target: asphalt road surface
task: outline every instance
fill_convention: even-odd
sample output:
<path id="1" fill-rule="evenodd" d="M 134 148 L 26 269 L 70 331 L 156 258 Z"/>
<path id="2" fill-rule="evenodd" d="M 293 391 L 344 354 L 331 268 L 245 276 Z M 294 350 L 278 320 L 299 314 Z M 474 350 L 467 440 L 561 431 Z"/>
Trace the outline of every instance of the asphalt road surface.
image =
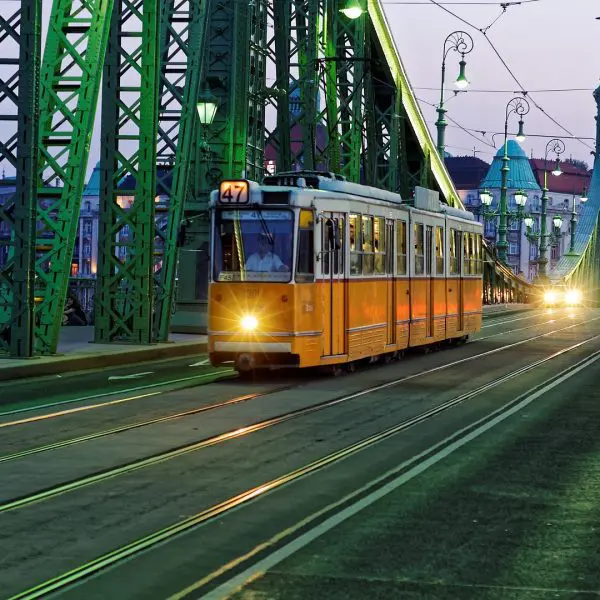
<path id="1" fill-rule="evenodd" d="M 108 373 L 97 373 L 86 394 L 82 375 L 73 375 L 66 390 L 54 381 L 51 395 L 44 398 L 42 382 L 32 382 L 27 403 L 5 405 L 0 421 L 0 598 L 187 598 L 235 596 L 241 598 L 403 597 L 416 598 L 546 598 L 544 594 L 598 591 L 597 534 L 567 535 L 568 523 L 576 523 L 578 533 L 596 525 L 600 493 L 595 388 L 600 370 L 600 311 L 583 309 L 530 312 L 486 320 L 480 333 L 464 346 L 427 354 L 416 353 L 390 365 L 375 365 L 341 377 L 289 374 L 247 384 L 226 373 L 218 382 L 175 383 L 200 368 L 215 376 L 200 360 L 171 361 L 141 368 L 159 376 L 107 381 Z M 507 527 L 473 527 L 473 519 L 486 523 L 499 510 Z M 553 578 L 534 575 L 536 563 Z M 504 528 L 517 533 L 502 545 Z M 565 560 L 552 560 L 548 552 L 559 556 L 567 548 Z M 115 381 L 125 381 L 126 387 L 110 388 Z"/>

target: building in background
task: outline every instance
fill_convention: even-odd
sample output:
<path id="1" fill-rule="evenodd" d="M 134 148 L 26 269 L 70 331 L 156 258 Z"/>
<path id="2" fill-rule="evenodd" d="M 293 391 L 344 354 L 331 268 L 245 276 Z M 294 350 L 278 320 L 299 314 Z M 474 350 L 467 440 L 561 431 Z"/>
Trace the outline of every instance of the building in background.
<path id="1" fill-rule="evenodd" d="M 552 218 L 559 214 L 562 219 L 561 233 L 553 243 L 548 240 L 548 269 L 552 269 L 562 255 L 569 250 L 571 227 L 571 214 L 574 202 L 578 216 L 582 208 L 579 198 L 589 188 L 591 173 L 586 165 L 580 161 L 567 160 L 560 163 L 562 173 L 559 177 L 551 174 L 556 162 L 550 159 L 547 164 L 548 174 L 547 232 L 552 231 Z M 465 208 L 474 213 L 480 222 L 484 221 L 479 193 L 485 189 L 492 193 L 493 201 L 488 211 L 498 211 L 501 187 L 501 171 L 504 148 L 500 147 L 490 165 L 475 157 L 446 157 L 445 162 Z M 515 213 L 517 208 L 514 198 L 515 191 L 524 190 L 529 197 L 523 212 L 534 218 L 533 233 L 539 233 L 541 226 L 541 200 L 545 166 L 543 159 L 529 159 L 519 144 L 514 140 L 509 140 L 506 146 L 509 158 L 508 191 L 508 210 Z M 530 281 L 535 280 L 538 272 L 538 243 L 527 240 L 525 223 L 516 219 L 508 221 L 507 239 L 508 243 L 507 256 L 509 266 L 516 274 L 520 274 Z M 484 229 L 485 238 L 492 247 L 497 245 L 499 217 L 485 220 Z"/>
<path id="2" fill-rule="evenodd" d="M 445 163 L 451 177 L 461 200 L 466 207 L 477 207 L 479 204 L 479 195 L 480 183 L 486 175 L 490 167 L 490 164 L 474 156 L 455 156 L 446 155 L 445 159 Z"/>

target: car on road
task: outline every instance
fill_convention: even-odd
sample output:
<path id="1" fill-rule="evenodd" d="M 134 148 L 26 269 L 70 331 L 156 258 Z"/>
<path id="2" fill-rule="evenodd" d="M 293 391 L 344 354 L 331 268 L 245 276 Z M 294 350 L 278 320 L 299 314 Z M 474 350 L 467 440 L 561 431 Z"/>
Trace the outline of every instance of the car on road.
<path id="1" fill-rule="evenodd" d="M 572 306 L 578 306 L 582 304 L 583 300 L 583 294 L 580 289 L 563 284 L 552 284 L 552 285 L 545 287 L 543 291 L 542 301 L 544 306 L 549 307 Z"/>

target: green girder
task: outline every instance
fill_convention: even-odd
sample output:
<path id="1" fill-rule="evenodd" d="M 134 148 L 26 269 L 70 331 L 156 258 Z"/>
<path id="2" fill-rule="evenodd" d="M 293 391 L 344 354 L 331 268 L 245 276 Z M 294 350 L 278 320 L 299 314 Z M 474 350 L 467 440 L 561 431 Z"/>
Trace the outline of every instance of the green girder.
<path id="1" fill-rule="evenodd" d="M 0 122 L 0 165 L 3 170 L 7 166 L 16 173 L 16 192 L 6 204 L 0 206 L 0 352 L 7 352 L 16 357 L 31 357 L 34 352 L 34 330 L 33 323 L 34 307 L 35 259 L 34 246 L 31 242 L 35 237 L 35 231 L 38 121 L 35 117 L 39 109 L 39 84 L 41 53 L 41 0 L 22 0 L 10 15 L 0 15 Z M 7 243 L 2 242 L 3 231 L 6 235 Z"/>
<path id="2" fill-rule="evenodd" d="M 196 110 L 196 102 L 200 88 L 201 68 L 208 11 L 208 1 L 196 2 L 192 0 L 168 0 L 163 3 L 161 19 L 161 50 L 158 143 L 158 164 L 164 166 L 157 179 L 157 193 L 168 198 L 165 208 L 157 208 L 154 256 L 155 260 L 155 303 L 153 339 L 160 341 L 168 341 L 174 299 L 179 251 L 177 244 L 177 235 L 190 185 L 191 157 L 198 130 L 198 118 Z"/>
<path id="3" fill-rule="evenodd" d="M 116 341 L 144 344 L 153 342 L 153 283 L 155 224 L 156 170 L 159 74 L 159 0 L 115 0 L 104 72 L 101 138 L 100 245 L 98 256 L 98 278 L 95 299 L 95 341 L 101 343 Z"/>

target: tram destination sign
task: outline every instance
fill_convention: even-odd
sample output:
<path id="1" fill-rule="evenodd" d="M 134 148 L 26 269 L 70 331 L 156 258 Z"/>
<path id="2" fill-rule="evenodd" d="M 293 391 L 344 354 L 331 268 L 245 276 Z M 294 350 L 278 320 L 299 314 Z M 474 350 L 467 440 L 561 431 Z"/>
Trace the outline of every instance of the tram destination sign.
<path id="1" fill-rule="evenodd" d="M 249 203 L 250 195 L 250 186 L 248 180 L 225 180 L 220 183 L 218 200 L 220 204 L 235 205 L 245 205 Z"/>

